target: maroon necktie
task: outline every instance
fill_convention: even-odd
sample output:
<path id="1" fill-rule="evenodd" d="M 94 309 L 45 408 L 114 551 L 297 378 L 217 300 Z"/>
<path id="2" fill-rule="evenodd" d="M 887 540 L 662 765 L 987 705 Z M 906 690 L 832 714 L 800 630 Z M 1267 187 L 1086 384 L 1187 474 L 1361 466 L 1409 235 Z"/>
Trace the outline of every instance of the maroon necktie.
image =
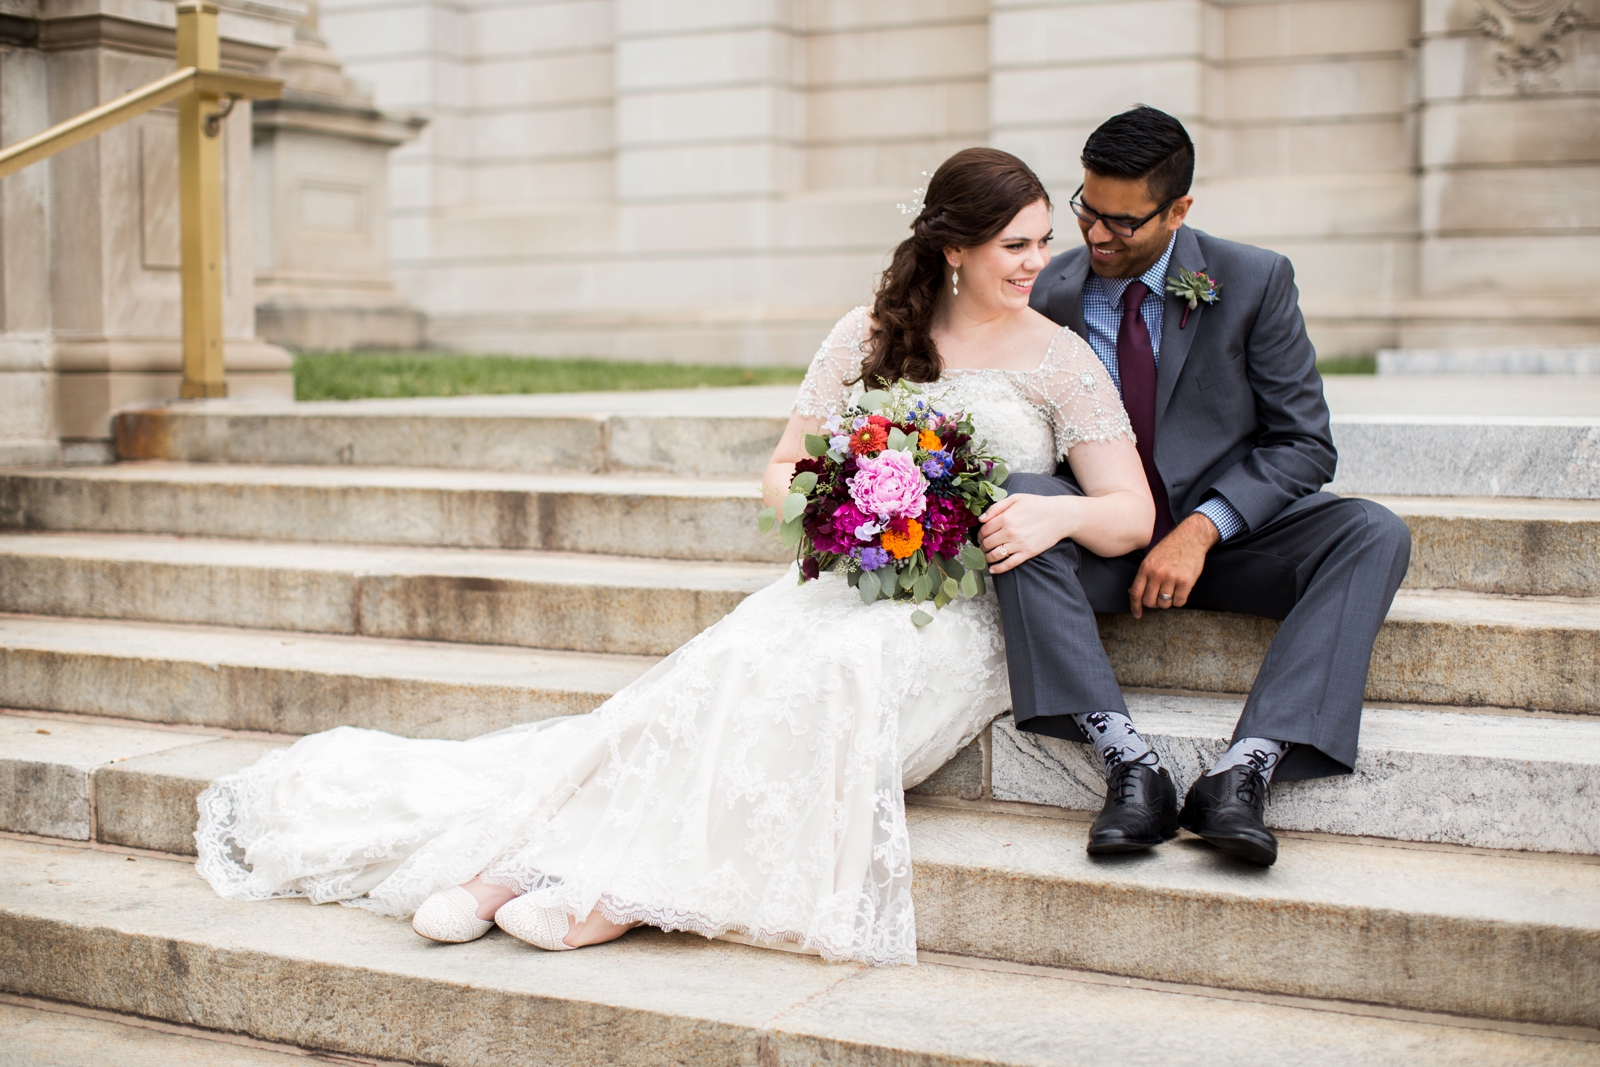
<path id="1" fill-rule="evenodd" d="M 1150 289 L 1142 281 L 1134 280 L 1123 293 L 1123 311 L 1116 342 L 1116 346 L 1123 401 L 1137 440 L 1137 447 L 1155 505 L 1156 517 L 1151 545 L 1158 542 L 1173 528 L 1167 491 L 1154 462 L 1156 391 L 1156 366 L 1150 334 L 1141 313 L 1142 304 Z"/>

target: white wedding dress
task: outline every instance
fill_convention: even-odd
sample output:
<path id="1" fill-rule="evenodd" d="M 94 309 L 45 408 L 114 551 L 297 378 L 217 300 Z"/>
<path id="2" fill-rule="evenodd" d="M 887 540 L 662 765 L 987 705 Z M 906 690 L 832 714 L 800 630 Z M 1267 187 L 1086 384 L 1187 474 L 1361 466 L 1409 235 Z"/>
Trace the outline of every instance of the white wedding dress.
<path id="1" fill-rule="evenodd" d="M 413 739 L 348 726 L 309 736 L 212 785 L 199 797 L 198 870 L 224 898 L 302 896 L 407 917 L 432 893 L 479 875 L 582 917 L 597 907 L 612 921 L 796 943 L 827 958 L 884 964 L 914 962 L 916 944 L 903 790 L 934 772 L 1010 704 L 1002 638 L 994 594 L 952 602 L 920 629 L 909 620 L 917 605 L 901 600 L 864 605 L 839 574 L 798 586 L 794 568 L 589 714 L 535 722 L 464 741 Z M 1032 372 L 952 371 L 926 389 L 941 410 L 969 412 L 981 437 L 1017 471 L 1046 472 L 1077 442 L 1132 435 L 1116 392 L 1102 366 L 1082 339 L 1062 328 Z M 794 409 L 823 418 L 844 406 L 862 359 L 864 308 L 840 320 L 812 362 Z"/>

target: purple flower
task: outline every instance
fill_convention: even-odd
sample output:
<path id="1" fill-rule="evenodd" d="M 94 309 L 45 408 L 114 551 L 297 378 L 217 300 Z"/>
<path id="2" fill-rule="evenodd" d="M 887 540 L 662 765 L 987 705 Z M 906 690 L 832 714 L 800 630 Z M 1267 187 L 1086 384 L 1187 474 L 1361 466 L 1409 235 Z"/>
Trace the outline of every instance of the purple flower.
<path id="1" fill-rule="evenodd" d="M 921 470 L 931 483 L 946 480 L 951 474 L 954 464 L 953 457 L 947 451 L 939 450 L 930 454 L 929 458 L 921 464 Z"/>
<path id="2" fill-rule="evenodd" d="M 849 493 L 857 506 L 865 513 L 893 518 L 915 518 L 923 514 L 926 507 L 925 492 L 927 483 L 909 453 L 888 449 L 875 458 L 857 457 L 858 471 L 849 483 Z"/>
<path id="3" fill-rule="evenodd" d="M 805 580 L 813 580 L 818 578 L 820 573 L 820 566 L 818 560 L 813 556 L 807 556 L 800 563 L 800 572 Z"/>
<path id="4" fill-rule="evenodd" d="M 891 558 L 889 553 L 884 549 L 872 547 L 866 547 L 859 550 L 857 558 L 863 571 L 875 571 L 889 564 Z"/>

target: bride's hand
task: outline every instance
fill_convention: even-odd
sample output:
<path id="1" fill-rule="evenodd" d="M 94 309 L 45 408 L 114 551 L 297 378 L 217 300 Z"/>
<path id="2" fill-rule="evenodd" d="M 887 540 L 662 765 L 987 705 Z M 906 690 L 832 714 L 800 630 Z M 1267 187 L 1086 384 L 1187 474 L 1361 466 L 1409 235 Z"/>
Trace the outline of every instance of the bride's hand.
<path id="1" fill-rule="evenodd" d="M 1069 509 L 1081 499 L 1068 496 L 1050 497 L 1017 493 L 1006 497 L 981 515 L 980 544 L 990 565 L 988 569 L 991 574 L 1002 573 L 1051 548 L 1070 532 Z"/>

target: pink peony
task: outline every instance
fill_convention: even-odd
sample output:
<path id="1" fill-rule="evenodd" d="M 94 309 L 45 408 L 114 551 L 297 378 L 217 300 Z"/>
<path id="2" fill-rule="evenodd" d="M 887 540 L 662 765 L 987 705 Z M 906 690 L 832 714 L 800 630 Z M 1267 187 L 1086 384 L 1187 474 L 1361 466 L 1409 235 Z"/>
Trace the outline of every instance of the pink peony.
<path id="1" fill-rule="evenodd" d="M 927 481 L 910 454 L 891 449 L 874 458 L 858 457 L 858 470 L 848 484 L 851 497 L 863 512 L 895 518 L 916 518 L 924 513 Z"/>

